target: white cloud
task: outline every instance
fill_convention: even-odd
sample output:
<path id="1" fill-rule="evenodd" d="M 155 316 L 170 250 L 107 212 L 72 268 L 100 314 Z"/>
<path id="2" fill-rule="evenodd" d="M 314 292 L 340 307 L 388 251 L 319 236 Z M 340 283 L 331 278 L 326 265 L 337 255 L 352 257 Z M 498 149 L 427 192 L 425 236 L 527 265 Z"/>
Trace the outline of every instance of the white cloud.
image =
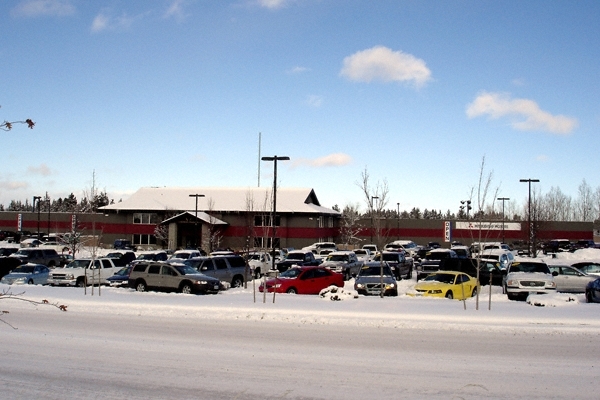
<path id="1" fill-rule="evenodd" d="M 11 11 L 12 15 L 29 17 L 46 16 L 67 16 L 75 14 L 75 7 L 72 5 L 70 0 L 25 0 L 27 1 L 22 1 Z"/>
<path id="2" fill-rule="evenodd" d="M 257 0 L 257 4 L 261 7 L 271 9 L 278 9 L 283 7 L 290 3 L 290 0 Z"/>
<path id="3" fill-rule="evenodd" d="M 27 172 L 31 174 L 45 176 L 50 176 L 52 173 L 51 169 L 45 164 L 41 164 L 38 166 L 30 166 L 27 168 Z"/>
<path id="4" fill-rule="evenodd" d="M 23 189 L 29 188 L 29 184 L 27 182 L 19 181 L 0 181 L 0 188 L 7 191 L 13 191 Z"/>
<path id="5" fill-rule="evenodd" d="M 314 95 L 309 95 L 307 99 L 307 103 L 309 106 L 317 108 L 321 106 L 323 102 L 323 98 L 322 96 Z"/>
<path id="6" fill-rule="evenodd" d="M 407 81 L 412 82 L 417 86 L 421 86 L 431 79 L 431 72 L 424 61 L 401 51 L 395 51 L 383 46 L 375 46 L 375 47 L 354 53 L 354 54 L 345 58 L 343 62 L 343 68 L 339 74 L 353 81 L 369 82 L 376 80 L 387 82 L 396 81 L 403 82 Z"/>
<path id="7" fill-rule="evenodd" d="M 310 69 L 305 67 L 297 66 L 294 67 L 286 71 L 289 74 L 297 74 L 305 72 L 310 71 Z"/>
<path id="8" fill-rule="evenodd" d="M 91 30 L 94 34 L 106 30 L 119 30 L 126 29 L 130 28 L 135 21 L 140 19 L 144 17 L 147 13 L 141 14 L 133 17 L 128 15 L 124 14 L 119 17 L 111 17 L 107 11 L 102 11 L 95 17 L 92 23 Z"/>
<path id="9" fill-rule="evenodd" d="M 546 155 L 545 155 L 541 154 L 543 155 L 539 155 L 536 157 L 536 161 L 541 162 L 547 162 L 549 161 L 549 157 Z"/>
<path id="10" fill-rule="evenodd" d="M 352 159 L 349 155 L 342 153 L 334 153 L 323 157 L 312 159 L 301 158 L 293 160 L 292 167 L 305 166 L 313 167 L 317 168 L 326 167 L 334 167 L 347 165 L 351 163 Z"/>
<path id="11" fill-rule="evenodd" d="M 164 14 L 164 18 L 174 18 L 179 21 L 183 20 L 189 15 L 185 13 L 184 6 L 188 2 L 185 0 L 174 0 L 168 8 Z"/>
<path id="12" fill-rule="evenodd" d="M 536 102 L 528 99 L 511 99 L 509 95 L 500 93 L 493 93 L 483 92 L 470 104 L 467 107 L 466 114 L 470 118 L 486 115 L 493 119 L 497 119 L 506 116 L 512 119 L 511 126 L 516 129 L 526 131 L 538 130 L 561 134 L 570 134 L 578 125 L 577 119 L 561 115 L 553 115 L 541 109 Z"/>

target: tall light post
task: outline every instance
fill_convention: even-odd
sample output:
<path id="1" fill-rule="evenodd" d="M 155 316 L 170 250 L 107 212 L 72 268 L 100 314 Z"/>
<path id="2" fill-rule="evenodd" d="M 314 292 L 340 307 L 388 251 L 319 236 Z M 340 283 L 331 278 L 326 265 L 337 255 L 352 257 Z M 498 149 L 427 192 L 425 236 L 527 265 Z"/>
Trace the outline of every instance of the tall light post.
<path id="1" fill-rule="evenodd" d="M 195 197 L 195 212 L 194 233 L 194 246 L 197 250 L 198 230 L 198 198 L 201 197 L 205 197 L 205 195 L 203 194 L 190 194 L 189 197 Z"/>
<path id="2" fill-rule="evenodd" d="M 37 227 L 37 234 L 38 240 L 41 240 L 40 233 L 40 204 L 41 196 L 34 196 L 33 199 L 33 208 L 35 212 L 35 202 L 37 201 L 38 214 Z"/>
<path id="3" fill-rule="evenodd" d="M 466 218 L 468 221 L 469 217 L 469 211 L 472 209 L 471 204 L 471 200 L 461 200 L 461 204 L 460 209 L 462 210 L 466 209 Z"/>
<path id="4" fill-rule="evenodd" d="M 399 240 L 399 234 L 400 216 L 400 204 L 398 201 L 397 206 L 397 240 Z"/>
<path id="5" fill-rule="evenodd" d="M 503 197 L 499 197 L 501 198 L 497 198 L 497 200 L 502 201 L 502 242 L 505 243 L 505 226 L 504 228 L 505 222 L 505 201 L 511 200 L 509 199 L 511 198 Z"/>
<path id="6" fill-rule="evenodd" d="M 373 207 L 374 200 L 380 199 L 379 198 L 378 196 L 371 196 L 371 205 L 370 203 L 371 211 L 371 237 L 370 241 L 372 245 L 373 243 L 373 239 L 374 221 L 374 205 Z"/>
<path id="7" fill-rule="evenodd" d="M 531 183 L 533 182 L 534 183 L 539 182 L 539 179 L 520 179 L 520 182 L 524 182 L 528 183 L 529 190 L 528 193 L 528 243 L 529 253 L 531 257 L 533 252 L 534 253 L 534 249 L 532 247 L 532 236 L 533 229 L 532 231 L 531 210 Z M 535 257 L 535 254 L 532 256 Z"/>
<path id="8" fill-rule="evenodd" d="M 276 235 L 276 206 L 277 184 L 277 162 L 290 160 L 290 158 L 286 156 L 278 156 L 276 155 L 271 157 L 262 157 L 261 160 L 264 161 L 273 161 L 274 165 L 273 195 L 273 200 L 271 221 L 272 231 L 271 243 L 272 247 L 272 270 L 275 270 L 275 263 L 276 245 L 275 241 Z M 276 289 L 273 287 L 273 302 L 275 302 L 275 293 Z M 267 290 L 265 281 L 264 291 L 265 295 Z M 265 302 L 265 298 L 263 298 L 263 302 Z"/>

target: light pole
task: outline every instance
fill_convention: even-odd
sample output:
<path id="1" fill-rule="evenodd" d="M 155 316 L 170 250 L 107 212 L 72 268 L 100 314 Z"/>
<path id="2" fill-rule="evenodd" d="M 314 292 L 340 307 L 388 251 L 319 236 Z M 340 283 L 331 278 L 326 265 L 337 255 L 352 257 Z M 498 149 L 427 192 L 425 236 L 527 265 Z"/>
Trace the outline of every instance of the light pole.
<path id="1" fill-rule="evenodd" d="M 37 199 L 38 214 L 37 227 L 37 234 L 38 240 L 41 240 L 40 235 L 40 204 L 41 196 L 34 196 L 33 199 L 33 207 L 35 212 L 35 203 Z"/>
<path id="2" fill-rule="evenodd" d="M 201 197 L 205 197 L 205 195 L 201 194 L 190 194 L 189 197 L 195 197 L 195 212 L 194 233 L 194 246 L 197 250 L 198 228 L 198 216 L 197 218 L 198 210 L 198 198 Z"/>
<path id="3" fill-rule="evenodd" d="M 375 200 L 380 198 L 377 196 L 371 196 L 371 205 L 370 203 L 371 209 L 371 237 L 370 241 L 372 245 L 373 243 L 373 238 L 374 220 L 374 209 L 373 205 L 374 201 Z"/>
<path id="4" fill-rule="evenodd" d="M 399 233 L 400 217 L 400 213 L 399 209 L 400 204 L 398 201 L 397 206 L 397 240 L 399 240 Z"/>
<path id="5" fill-rule="evenodd" d="M 534 182 L 534 183 L 539 182 L 539 179 L 520 179 L 520 182 L 527 182 L 528 184 L 529 189 L 528 194 L 528 245 L 530 258 L 532 255 L 532 253 L 534 253 L 534 249 L 532 247 L 532 232 L 533 232 L 531 224 L 532 224 L 531 219 L 531 183 Z M 535 254 L 532 256 L 535 257 Z"/>
<path id="6" fill-rule="evenodd" d="M 276 245 L 275 241 L 276 233 L 276 205 L 277 183 L 277 161 L 286 161 L 291 159 L 286 156 L 278 156 L 276 155 L 272 157 L 262 157 L 261 160 L 264 161 L 273 161 L 274 163 L 273 197 L 272 214 L 271 220 L 272 232 L 272 244 L 272 270 L 275 270 L 275 261 Z M 275 302 L 275 294 L 276 288 L 273 288 L 273 302 Z M 264 291 L 266 297 L 267 288 L 265 280 Z M 263 303 L 265 300 L 263 297 Z"/>
<path id="7" fill-rule="evenodd" d="M 505 197 L 501 197 L 496 199 L 502 201 L 502 242 L 505 243 L 505 226 L 504 228 L 505 222 L 505 201 L 507 201 L 511 199 L 506 197 Z"/>

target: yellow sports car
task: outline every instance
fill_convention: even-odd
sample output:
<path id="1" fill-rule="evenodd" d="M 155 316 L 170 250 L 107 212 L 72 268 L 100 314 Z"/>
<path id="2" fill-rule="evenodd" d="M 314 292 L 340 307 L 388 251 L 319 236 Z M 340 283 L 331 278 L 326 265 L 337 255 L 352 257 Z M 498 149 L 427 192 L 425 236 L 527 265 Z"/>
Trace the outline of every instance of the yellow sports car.
<path id="1" fill-rule="evenodd" d="M 415 285 L 416 295 L 419 296 L 444 297 L 451 299 L 458 299 L 460 300 L 477 295 L 478 283 L 476 279 L 462 272 L 450 271 L 440 271 L 429 275 L 423 280 L 419 282 Z"/>

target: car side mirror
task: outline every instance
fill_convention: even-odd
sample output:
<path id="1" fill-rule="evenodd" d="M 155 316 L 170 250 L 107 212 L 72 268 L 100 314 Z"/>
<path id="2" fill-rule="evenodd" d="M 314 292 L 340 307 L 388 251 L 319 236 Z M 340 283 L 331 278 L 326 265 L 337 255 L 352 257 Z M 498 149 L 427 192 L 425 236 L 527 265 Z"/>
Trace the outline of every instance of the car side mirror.
<path id="1" fill-rule="evenodd" d="M 555 272 L 552 272 L 552 276 L 556 277 L 557 276 L 559 275 L 557 271 L 553 271 Z"/>

